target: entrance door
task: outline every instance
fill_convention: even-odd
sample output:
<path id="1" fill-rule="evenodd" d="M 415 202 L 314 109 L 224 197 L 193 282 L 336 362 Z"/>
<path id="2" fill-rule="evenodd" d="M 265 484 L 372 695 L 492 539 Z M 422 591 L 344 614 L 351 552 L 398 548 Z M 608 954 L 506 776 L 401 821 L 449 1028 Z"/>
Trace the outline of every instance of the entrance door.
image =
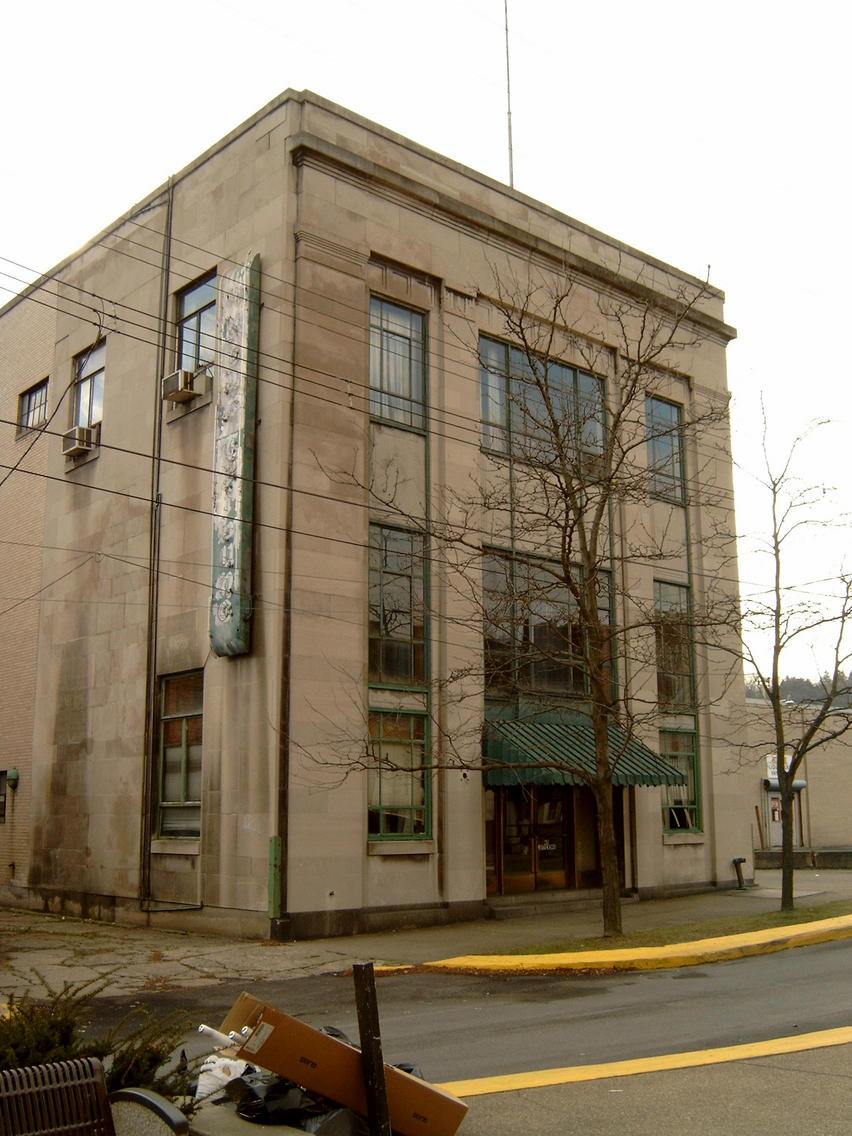
<path id="1" fill-rule="evenodd" d="M 568 884 L 568 833 L 567 820 L 571 805 L 571 791 L 552 786 L 538 786 L 535 793 L 534 808 L 533 843 L 534 847 L 536 890 L 548 888 L 565 888 Z"/>
<path id="2" fill-rule="evenodd" d="M 486 889 L 488 895 L 509 894 L 551 889 L 589 889 L 601 886 L 600 860 L 595 820 L 594 800 L 589 789 L 555 786 L 517 785 L 486 790 Z M 623 791 L 619 786 L 614 792 L 616 843 L 622 886 L 625 878 L 624 845 L 624 810 Z"/>
<path id="3" fill-rule="evenodd" d="M 529 785 L 488 791 L 487 813 L 488 865 L 488 892 L 507 894 L 572 886 L 573 875 L 572 802 L 571 788 Z"/>

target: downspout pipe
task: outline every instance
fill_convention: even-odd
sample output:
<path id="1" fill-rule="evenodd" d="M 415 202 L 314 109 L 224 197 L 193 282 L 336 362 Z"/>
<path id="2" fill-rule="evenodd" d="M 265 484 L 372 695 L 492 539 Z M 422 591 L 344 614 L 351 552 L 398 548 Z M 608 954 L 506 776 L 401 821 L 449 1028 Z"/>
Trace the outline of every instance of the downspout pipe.
<path id="1" fill-rule="evenodd" d="M 161 255 L 158 333 L 154 383 L 153 425 L 150 493 L 148 593 L 147 600 L 145 707 L 143 802 L 140 845 L 139 902 L 144 911 L 151 900 L 151 870 L 150 847 L 154 829 L 155 781 L 158 753 L 157 725 L 158 713 L 157 652 L 158 638 L 159 570 L 161 526 L 161 497 L 160 488 L 163 417 L 160 385 L 165 369 L 168 345 L 169 292 L 174 192 L 174 176 L 169 176 L 166 190 L 166 212 Z"/>

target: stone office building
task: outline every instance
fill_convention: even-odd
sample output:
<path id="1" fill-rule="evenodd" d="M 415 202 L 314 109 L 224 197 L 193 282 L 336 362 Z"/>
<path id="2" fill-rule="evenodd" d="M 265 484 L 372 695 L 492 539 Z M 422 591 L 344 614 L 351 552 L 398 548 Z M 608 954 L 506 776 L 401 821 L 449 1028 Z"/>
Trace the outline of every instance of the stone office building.
<path id="1" fill-rule="evenodd" d="M 718 290 L 310 93 L 286 91 L 0 311 L 0 360 L 4 405 L 4 569 L 15 593 L 4 614 L 0 796 L 0 901 L 110 919 L 265 936 L 306 936 L 479 916 L 502 897 L 547 890 L 588 897 L 601 885 L 592 797 L 580 778 L 561 773 L 546 754 L 573 745 L 584 762 L 588 683 L 570 595 L 546 582 L 555 553 L 548 538 L 518 537 L 522 509 L 494 505 L 538 467 L 521 448 L 542 438 L 520 420 L 536 411 L 524 390 L 531 358 L 549 367 L 548 387 L 589 462 L 601 451 L 617 388 L 630 367 L 623 331 L 650 316 L 685 330 L 680 351 L 661 356 L 634 460 L 649 476 L 609 512 L 613 590 L 603 602 L 614 627 L 628 624 L 637 609 L 681 613 L 702 602 L 710 580 L 737 596 L 729 561 L 709 534 L 732 534 L 731 470 L 722 411 L 709 440 L 679 430 L 696 406 L 724 407 L 726 327 Z M 651 664 L 625 652 L 613 668 L 624 688 L 626 755 L 615 778 L 617 846 L 625 891 L 641 894 L 729 883 L 732 855 L 751 855 L 750 816 L 724 735 L 729 700 L 743 695 L 712 650 L 651 635 Z M 507 578 L 522 572 L 539 592 L 509 619 L 494 614 Z M 624 530 L 638 523 L 668 549 L 665 558 L 623 557 Z M 517 312 L 548 333 L 546 353 L 526 352 L 511 327 Z M 540 298 L 561 292 L 559 317 Z"/>

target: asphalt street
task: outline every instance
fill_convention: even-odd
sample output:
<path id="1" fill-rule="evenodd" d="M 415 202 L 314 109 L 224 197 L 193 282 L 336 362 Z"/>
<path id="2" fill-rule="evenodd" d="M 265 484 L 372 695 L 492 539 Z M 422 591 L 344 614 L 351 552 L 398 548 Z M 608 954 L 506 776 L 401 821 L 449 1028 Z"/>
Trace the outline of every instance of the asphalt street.
<path id="1" fill-rule="evenodd" d="M 850 975 L 852 971 L 852 939 L 839 942 L 707 966 L 603 977 L 538 975 L 505 977 L 409 973 L 379 979 L 377 989 L 384 1053 L 388 1060 L 418 1063 L 428 1080 L 438 1082 L 584 1064 L 617 1061 L 760 1041 L 850 1025 Z M 352 977 L 328 975 L 248 985 L 249 993 L 316 1027 L 336 1026 L 357 1042 L 358 1032 Z M 153 992 L 133 1001 L 155 1012 L 179 1009 L 189 1012 L 192 1022 L 218 1025 L 244 986 L 229 980 L 217 986 L 178 992 Z M 97 1023 L 115 1024 L 128 1010 L 126 998 L 109 998 L 96 1001 Z M 209 1043 L 189 1033 L 186 1047 L 192 1056 L 206 1051 Z"/>
<path id="2" fill-rule="evenodd" d="M 851 938 L 756 957 L 655 971 L 604 975 L 400 973 L 379 978 L 378 993 L 386 1058 L 418 1061 L 428 1079 L 445 1082 L 471 1076 L 458 1091 L 471 1107 L 459 1136 L 566 1136 L 596 1134 L 707 1136 L 771 1132 L 773 1136 L 831 1136 L 852 1131 Z M 0 997 L 70 981 L 99 980 L 105 985 L 96 1001 L 98 1019 L 105 1024 L 133 1004 L 188 1009 L 192 1020 L 216 1024 L 244 988 L 315 1025 L 334 1024 L 356 1037 L 352 979 L 340 973 L 357 961 L 412 963 L 546 944 L 565 936 L 594 934 L 600 919 L 595 910 L 306 943 L 249 943 L 144 926 L 104 925 L 58 915 L 0 910 Z M 635 929 L 777 908 L 777 873 L 760 872 L 758 887 L 740 892 L 717 892 L 625 906 L 625 923 Z M 852 898 L 852 872 L 798 872 L 799 903 L 817 904 Z"/>
<path id="3" fill-rule="evenodd" d="M 769 1058 L 756 1058 L 695 1068 L 613 1078 L 481 1096 L 469 1100 L 470 1110 L 460 1129 L 459 1136 L 647 1136 L 819 1136 L 848 1136 L 852 1128 L 852 1044 L 828 1049 L 811 1050 Z"/>

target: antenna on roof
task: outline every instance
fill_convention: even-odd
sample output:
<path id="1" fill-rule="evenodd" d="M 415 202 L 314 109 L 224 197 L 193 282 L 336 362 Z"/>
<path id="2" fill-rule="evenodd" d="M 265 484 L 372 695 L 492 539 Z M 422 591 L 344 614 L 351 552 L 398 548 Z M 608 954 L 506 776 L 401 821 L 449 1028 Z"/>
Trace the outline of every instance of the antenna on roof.
<path id="1" fill-rule="evenodd" d="M 509 173 L 509 187 L 514 188 L 513 159 L 512 121 L 511 106 L 510 69 L 509 46 L 508 5 L 508 0 L 504 0 L 504 11 L 506 58 L 507 103 L 508 141 Z"/>

